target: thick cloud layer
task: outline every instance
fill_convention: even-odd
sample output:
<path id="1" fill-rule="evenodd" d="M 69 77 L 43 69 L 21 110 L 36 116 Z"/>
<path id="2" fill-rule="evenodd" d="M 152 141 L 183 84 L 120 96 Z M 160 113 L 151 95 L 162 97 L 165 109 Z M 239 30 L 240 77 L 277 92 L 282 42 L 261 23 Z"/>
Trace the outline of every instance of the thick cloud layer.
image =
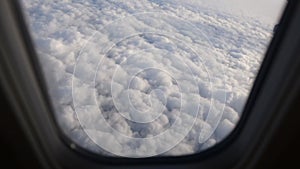
<path id="1" fill-rule="evenodd" d="M 92 151 L 103 154 L 136 157 L 144 157 L 158 155 L 178 155 L 189 154 L 202 151 L 214 145 L 223 139 L 231 132 L 238 121 L 270 38 L 273 26 L 264 24 L 259 20 L 248 17 L 240 17 L 192 3 L 194 1 L 161 1 L 157 0 L 125 1 L 55 1 L 23 0 L 24 8 L 32 34 L 48 84 L 49 89 L 56 111 L 55 113 L 61 127 L 74 142 Z"/>

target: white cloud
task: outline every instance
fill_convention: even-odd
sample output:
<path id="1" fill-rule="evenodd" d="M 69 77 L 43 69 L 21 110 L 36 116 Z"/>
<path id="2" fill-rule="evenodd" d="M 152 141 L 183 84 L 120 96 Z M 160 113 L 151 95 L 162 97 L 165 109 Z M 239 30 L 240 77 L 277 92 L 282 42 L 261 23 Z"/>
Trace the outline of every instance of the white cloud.
<path id="1" fill-rule="evenodd" d="M 238 121 L 267 45 L 272 35 L 272 25 L 264 24 L 263 19 L 245 16 L 233 11 L 249 8 L 245 4 L 257 6 L 260 2 L 248 4 L 232 1 L 226 2 L 225 9 L 221 11 L 218 1 L 161 1 L 157 0 L 125 1 L 60 1 L 22 0 L 32 33 L 39 55 L 56 111 L 55 113 L 63 130 L 78 144 L 88 149 L 102 154 L 141 157 L 161 154 L 166 155 L 180 155 L 198 152 L 207 149 L 226 137 L 232 130 Z M 275 12 L 268 9 L 264 12 L 269 17 Z M 281 8 L 276 4 L 277 12 Z"/>

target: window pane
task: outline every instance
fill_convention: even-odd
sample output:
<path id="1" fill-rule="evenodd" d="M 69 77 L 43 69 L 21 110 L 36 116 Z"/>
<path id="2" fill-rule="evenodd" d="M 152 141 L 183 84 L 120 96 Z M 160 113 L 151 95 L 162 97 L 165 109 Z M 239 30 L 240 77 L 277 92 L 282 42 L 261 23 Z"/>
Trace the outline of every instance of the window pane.
<path id="1" fill-rule="evenodd" d="M 55 111 L 55 115 L 61 128 L 73 141 L 77 145 L 102 155 L 131 157 L 172 156 L 198 153 L 220 142 L 233 130 L 239 119 L 267 47 L 272 36 L 282 9 L 287 1 L 281 0 L 269 0 L 259 1 L 233 0 L 229 1 L 213 0 L 207 1 L 181 0 L 127 0 L 72 0 L 54 1 L 32 0 L 21 0 L 34 43 L 44 72 Z"/>

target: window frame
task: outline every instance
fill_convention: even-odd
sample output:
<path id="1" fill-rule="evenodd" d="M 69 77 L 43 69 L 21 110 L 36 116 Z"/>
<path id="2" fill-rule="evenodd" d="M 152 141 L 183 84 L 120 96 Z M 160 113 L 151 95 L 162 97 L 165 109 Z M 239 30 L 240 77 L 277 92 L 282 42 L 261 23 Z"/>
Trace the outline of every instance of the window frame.
<path id="1" fill-rule="evenodd" d="M 77 145 L 75 149 L 71 146 L 73 143 L 71 139 L 65 136 L 57 124 L 47 91 L 47 86 L 40 68 L 37 55 L 33 46 L 25 23 L 23 17 L 20 5 L 17 0 L 2 0 L 0 4 L 1 39 L 1 54 L 8 57 L 1 57 L 0 61 L 0 71 L 1 83 L 4 87 L 6 94 L 16 111 L 16 116 L 32 146 L 44 167 L 55 168 L 104 168 L 147 168 L 201 168 L 205 169 L 214 168 L 231 168 L 234 166 L 238 166 L 242 168 L 249 164 L 248 158 L 253 156 L 258 147 L 264 147 L 272 137 L 273 128 L 280 123 L 280 118 L 285 115 L 281 110 L 287 103 L 280 105 L 275 104 L 286 98 L 291 98 L 295 97 L 292 93 L 289 97 L 284 94 L 290 87 L 292 82 L 300 79 L 292 71 L 297 69 L 300 59 L 294 58 L 295 53 L 299 44 L 298 40 L 300 36 L 292 33 L 300 30 L 300 26 L 296 24 L 300 17 L 300 3 L 297 1 L 290 1 L 281 19 L 280 24 L 268 49 L 250 94 L 239 122 L 229 136 L 215 146 L 197 154 L 173 157 L 128 158 L 116 157 L 107 157 L 96 154 L 84 149 Z M 263 134 L 268 130 L 270 130 L 270 135 L 264 138 Z M 268 110 L 271 104 L 276 105 L 273 109 Z M 259 158 L 261 152 L 258 152 L 257 158 Z M 274 81 L 280 82 L 274 85 Z M 276 91 L 280 91 L 275 95 Z"/>

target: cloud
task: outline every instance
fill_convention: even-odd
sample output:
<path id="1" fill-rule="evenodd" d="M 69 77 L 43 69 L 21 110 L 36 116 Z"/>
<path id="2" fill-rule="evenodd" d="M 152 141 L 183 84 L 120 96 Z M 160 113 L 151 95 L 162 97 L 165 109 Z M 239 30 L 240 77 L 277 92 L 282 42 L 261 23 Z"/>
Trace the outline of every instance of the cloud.
<path id="1" fill-rule="evenodd" d="M 143 157 L 157 155 L 181 155 L 194 153 L 202 151 L 214 145 L 223 139 L 231 132 L 238 121 L 260 64 L 265 50 L 271 37 L 272 26 L 265 24 L 260 20 L 214 9 L 201 1 L 160 1 L 156 0 L 148 1 L 85 1 L 60 1 L 55 3 L 51 1 L 29 0 L 22 0 L 34 42 L 38 51 L 41 63 L 49 88 L 49 92 L 56 110 L 55 114 L 64 132 L 76 143 L 92 151 L 102 154 L 135 157 Z"/>

